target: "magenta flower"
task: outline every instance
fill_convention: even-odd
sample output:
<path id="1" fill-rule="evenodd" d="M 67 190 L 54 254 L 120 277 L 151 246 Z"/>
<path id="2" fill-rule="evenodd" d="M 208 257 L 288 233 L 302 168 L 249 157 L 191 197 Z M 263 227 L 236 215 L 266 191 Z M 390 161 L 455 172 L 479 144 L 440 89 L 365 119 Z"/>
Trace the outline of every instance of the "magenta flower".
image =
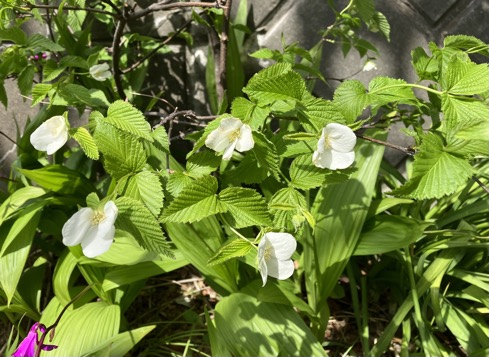
<path id="1" fill-rule="evenodd" d="M 44 325 L 39 323 L 35 323 L 31 328 L 27 336 L 21 342 L 18 347 L 12 355 L 12 357 L 34 357 L 36 353 L 36 349 L 40 342 L 38 336 L 37 329 L 43 333 L 47 330 Z M 50 351 L 59 347 L 55 345 L 50 345 L 42 344 L 41 349 L 46 351 Z"/>

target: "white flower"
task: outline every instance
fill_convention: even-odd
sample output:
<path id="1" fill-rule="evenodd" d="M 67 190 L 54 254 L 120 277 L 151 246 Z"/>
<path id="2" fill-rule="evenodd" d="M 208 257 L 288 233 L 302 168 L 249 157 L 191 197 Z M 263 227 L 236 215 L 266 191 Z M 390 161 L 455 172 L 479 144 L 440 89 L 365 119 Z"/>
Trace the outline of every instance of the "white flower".
<path id="1" fill-rule="evenodd" d="M 295 239 L 291 234 L 271 232 L 265 234 L 262 238 L 258 246 L 258 258 L 259 268 L 263 282 L 263 287 L 267 281 L 267 275 L 281 280 L 289 278 L 294 273 L 294 263 L 290 258 L 296 249 L 297 243 Z"/>
<path id="2" fill-rule="evenodd" d="M 366 72 L 371 70 L 374 69 L 376 70 L 377 69 L 376 62 L 375 63 L 374 59 L 368 59 L 365 63 L 363 67 L 362 71 Z"/>
<path id="3" fill-rule="evenodd" d="M 66 143 L 69 137 L 68 133 L 69 129 L 67 125 L 66 120 L 63 116 L 54 116 L 43 123 L 31 134 L 30 141 L 34 148 L 40 151 L 46 151 L 49 156 L 54 153 Z"/>
<path id="4" fill-rule="evenodd" d="M 228 160 L 230 159 L 234 150 L 241 152 L 247 151 L 253 148 L 254 142 L 252 135 L 252 131 L 249 125 L 242 123 L 238 118 L 225 118 L 220 121 L 220 126 L 209 134 L 205 141 L 205 145 L 217 152 L 223 152 L 223 159 Z"/>
<path id="5" fill-rule="evenodd" d="M 315 166 L 322 168 L 327 168 L 332 170 L 348 168 L 354 162 L 355 154 L 353 150 L 356 143 L 356 136 L 352 130 L 348 127 L 337 123 L 330 123 L 323 128 L 322 133 L 317 145 L 317 150 L 314 151 L 312 160 Z"/>
<path id="6" fill-rule="evenodd" d="M 81 243 L 83 254 L 89 258 L 93 258 L 106 252 L 110 247 L 113 242 L 115 231 L 114 223 L 118 214 L 118 209 L 113 201 L 108 201 L 102 210 L 94 210 L 88 207 L 82 208 L 69 219 L 64 225 L 62 230 L 63 242 L 66 246 L 73 246 Z"/>
<path id="7" fill-rule="evenodd" d="M 89 70 L 90 75 L 96 80 L 99 81 L 104 81 L 112 76 L 112 74 L 109 69 L 109 65 L 107 63 L 103 63 L 101 64 L 92 66 Z"/>

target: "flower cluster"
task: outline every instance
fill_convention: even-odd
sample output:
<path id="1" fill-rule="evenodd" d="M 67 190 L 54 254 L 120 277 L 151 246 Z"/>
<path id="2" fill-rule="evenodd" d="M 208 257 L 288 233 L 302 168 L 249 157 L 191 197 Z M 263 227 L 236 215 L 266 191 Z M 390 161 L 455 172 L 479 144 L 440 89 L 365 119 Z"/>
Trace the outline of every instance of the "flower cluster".
<path id="1" fill-rule="evenodd" d="M 64 225 L 62 229 L 63 243 L 67 246 L 73 246 L 81 244 L 84 255 L 91 259 L 108 251 L 113 242 L 115 231 L 114 223 L 118 214 L 118 209 L 113 201 L 109 201 L 104 205 L 103 210 L 94 210 L 88 207 L 82 208 L 69 219 Z"/>

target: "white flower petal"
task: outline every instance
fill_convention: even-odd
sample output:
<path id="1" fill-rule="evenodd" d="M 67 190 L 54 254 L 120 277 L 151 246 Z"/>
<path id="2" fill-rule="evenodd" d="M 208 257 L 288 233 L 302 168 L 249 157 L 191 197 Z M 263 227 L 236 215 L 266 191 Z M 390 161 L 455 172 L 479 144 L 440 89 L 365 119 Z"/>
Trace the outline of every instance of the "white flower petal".
<path id="1" fill-rule="evenodd" d="M 271 233 L 266 233 L 262 239 L 266 241 L 265 245 L 271 245 L 273 248 L 271 256 L 279 260 L 285 260 L 289 259 L 295 251 L 297 246 L 297 243 L 295 239 L 291 234 L 287 233 L 269 232 Z"/>
<path id="2" fill-rule="evenodd" d="M 86 233 L 91 228 L 94 212 L 91 208 L 86 207 L 81 209 L 72 216 L 64 225 L 62 229 L 63 244 L 67 246 L 72 246 L 80 244 Z"/>
<path id="3" fill-rule="evenodd" d="M 354 151 L 346 152 L 340 152 L 333 150 L 331 152 L 331 162 L 329 167 L 328 168 L 332 170 L 343 169 L 350 167 L 353 163 L 355 159 L 355 153 Z"/>
<path id="4" fill-rule="evenodd" d="M 96 80 L 99 81 L 104 81 L 112 76 L 112 74 L 109 69 L 110 69 L 109 65 L 107 63 L 103 63 L 101 64 L 92 66 L 89 70 L 90 75 Z"/>
<path id="5" fill-rule="evenodd" d="M 226 148 L 223 154 L 223 160 L 230 160 L 231 158 L 237 143 L 236 139 L 235 141 L 231 142 L 229 146 L 227 147 Z"/>
<path id="6" fill-rule="evenodd" d="M 243 124 L 240 129 L 240 136 L 237 141 L 236 148 L 237 151 L 242 152 L 250 150 L 254 147 L 254 142 L 252 134 L 252 131 L 250 126 L 246 124 Z"/>
<path id="7" fill-rule="evenodd" d="M 268 273 L 268 268 L 264 258 L 263 260 L 263 256 L 261 259 L 259 257 L 259 270 L 262 278 L 263 284 L 264 287 L 267 281 Z"/>
<path id="8" fill-rule="evenodd" d="M 104 214 L 107 220 L 111 222 L 113 225 L 118 215 L 118 209 L 114 202 L 112 201 L 108 201 L 104 206 Z"/>
<path id="9" fill-rule="evenodd" d="M 228 137 L 221 128 L 217 128 L 209 134 L 205 141 L 205 145 L 211 149 L 217 152 L 221 152 L 225 150 L 229 145 L 230 141 Z"/>
<path id="10" fill-rule="evenodd" d="M 271 259 L 267 264 L 268 269 L 267 274 L 272 277 L 282 280 L 286 279 L 293 275 L 294 269 L 294 265 L 293 261 L 289 259 L 284 261 Z"/>
<path id="11" fill-rule="evenodd" d="M 239 119 L 230 117 L 232 118 L 225 118 L 221 120 L 220 125 L 221 130 L 222 130 L 227 134 L 231 133 L 239 129 L 240 129 L 243 124 Z"/>
<path id="12" fill-rule="evenodd" d="M 107 226 L 103 226 L 101 224 L 97 226 L 92 226 L 87 233 L 81 243 L 82 249 L 85 256 L 89 258 L 93 258 L 104 253 L 109 250 L 112 243 L 115 232 L 115 228 L 113 225 Z"/>
<path id="13" fill-rule="evenodd" d="M 69 137 L 68 133 L 68 129 L 65 118 L 62 116 L 54 116 L 43 123 L 31 134 L 30 141 L 36 150 L 45 151 L 50 155 L 55 152 L 65 144 Z"/>
<path id="14" fill-rule="evenodd" d="M 340 124 L 334 123 L 330 123 L 323 129 L 323 133 L 328 139 L 332 149 L 341 152 L 349 152 L 353 150 L 355 146 L 356 142 L 356 136 L 352 130 L 348 127 Z"/>

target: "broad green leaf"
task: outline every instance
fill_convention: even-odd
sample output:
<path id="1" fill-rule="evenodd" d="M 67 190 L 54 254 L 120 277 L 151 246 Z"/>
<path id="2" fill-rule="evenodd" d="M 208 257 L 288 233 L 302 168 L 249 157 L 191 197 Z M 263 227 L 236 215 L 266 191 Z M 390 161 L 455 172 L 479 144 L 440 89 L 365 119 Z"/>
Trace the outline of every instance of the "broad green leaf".
<path id="1" fill-rule="evenodd" d="M 44 206 L 44 202 L 39 202 L 38 204 L 32 205 L 23 210 L 22 214 L 15 221 L 7 233 L 4 229 L 0 230 L 1 234 L 6 234 L 5 239 L 2 244 L 0 254 L 0 285 L 6 297 L 8 305 L 10 304 L 14 295 L 28 257 L 32 242 L 41 214 L 40 210 Z"/>
<path id="2" fill-rule="evenodd" d="M 337 107 L 335 103 L 320 98 L 316 98 L 311 95 L 305 95 L 303 100 L 301 102 L 302 106 L 298 109 L 298 118 L 305 128 L 318 133 L 323 128 L 329 123 L 333 122 L 342 124 L 346 123 L 341 110 Z"/>
<path id="3" fill-rule="evenodd" d="M 174 198 L 180 194 L 183 189 L 193 183 L 194 181 L 187 173 L 179 172 L 173 172 L 169 174 L 168 181 L 165 188 L 165 193 L 168 192 L 166 195 L 168 199 Z"/>
<path id="4" fill-rule="evenodd" d="M 24 270 L 17 286 L 17 292 L 20 296 L 20 300 L 14 296 L 14 300 L 21 301 L 31 309 L 37 312 L 42 311 L 41 306 L 41 298 L 44 287 L 44 279 L 49 261 L 44 257 L 38 257 L 31 266 Z"/>
<path id="5" fill-rule="evenodd" d="M 164 126 L 159 126 L 150 133 L 153 138 L 153 142 L 149 142 L 145 140 L 143 143 L 148 159 L 147 158 L 148 163 L 156 170 L 165 170 L 169 168 L 169 153 L 170 155 L 169 146 L 169 139 Z"/>
<path id="6" fill-rule="evenodd" d="M 333 102 L 338 110 L 341 112 L 346 119 L 348 123 L 353 123 L 368 105 L 369 101 L 364 85 L 359 80 L 349 80 L 344 82 L 335 90 Z"/>
<path id="7" fill-rule="evenodd" d="M 119 265 L 107 271 L 103 281 L 102 288 L 107 291 L 142 280 L 146 279 L 150 277 L 170 272 L 178 269 L 189 264 L 189 263 L 178 249 L 171 252 L 173 252 L 175 259 L 162 258 L 164 260 L 156 260 L 141 262 L 134 265 Z"/>
<path id="8" fill-rule="evenodd" d="M 474 156 L 479 155 L 489 157 L 489 122 L 486 118 L 489 117 L 489 111 L 486 105 L 485 108 L 479 108 L 482 110 L 487 111 L 487 117 L 480 120 L 468 120 L 460 121 L 453 126 L 454 127 L 447 131 L 447 138 L 446 136 L 447 143 L 446 150 L 454 153 L 460 155 Z"/>
<path id="9" fill-rule="evenodd" d="M 346 173 L 341 171 L 334 171 L 318 168 L 312 164 L 312 154 L 307 155 L 302 155 L 293 160 L 290 169 L 291 186 L 298 189 L 307 190 L 321 186 L 327 183 L 331 184 L 334 183 L 338 183 L 346 180 L 350 176 Z"/>
<path id="10" fill-rule="evenodd" d="M 107 101 L 102 91 L 98 90 L 88 89 L 80 85 L 70 83 L 59 87 L 58 96 L 64 99 L 68 102 L 72 102 L 84 104 L 88 105 L 92 107 L 104 107 L 107 105 Z"/>
<path id="11" fill-rule="evenodd" d="M 37 33 L 38 34 L 34 34 L 27 39 L 27 46 L 31 48 L 34 53 L 45 51 L 59 52 L 64 50 L 63 46 L 53 41 L 42 35 Z"/>
<path id="12" fill-rule="evenodd" d="M 15 191 L 1 204 L 0 209 L 0 226 L 8 219 L 13 217 L 21 212 L 23 208 L 25 208 L 29 205 L 39 200 L 46 192 L 43 188 L 31 186 L 26 186 L 28 187 L 23 187 Z"/>
<path id="13" fill-rule="evenodd" d="M 60 61 L 59 64 L 60 66 L 69 67 L 76 67 L 88 70 L 89 69 L 87 61 L 81 57 L 77 56 L 70 55 L 66 56 L 63 56 Z"/>
<path id="14" fill-rule="evenodd" d="M 372 18 L 369 22 L 368 24 L 369 30 L 373 32 L 377 32 L 380 31 L 385 37 L 389 42 L 390 40 L 390 36 L 391 28 L 389 23 L 386 17 L 383 13 L 376 11 L 375 12 Z"/>
<path id="15" fill-rule="evenodd" d="M 98 122 L 94 136 L 97 146 L 104 156 L 104 165 L 107 171 L 117 179 L 122 177 L 128 174 L 132 174 L 142 170 L 146 162 L 146 155 L 142 144 L 135 137 L 116 128 L 109 124 Z"/>
<path id="16" fill-rule="evenodd" d="M 368 95 L 369 99 L 369 103 L 373 106 L 378 107 L 392 102 L 396 102 L 404 104 L 416 104 L 416 99 L 411 88 L 403 85 L 407 83 L 403 80 L 384 77 L 375 77 L 369 84 L 369 91 Z"/>
<path id="17" fill-rule="evenodd" d="M 489 329 L 486 322 L 481 319 L 476 319 L 462 310 L 451 304 L 448 300 L 444 299 L 445 300 L 442 304 L 442 310 L 441 315 L 445 321 L 446 325 L 448 328 L 456 338 L 461 347 L 466 351 L 468 355 L 473 356 L 475 352 L 487 346 L 487 338 L 489 331 Z"/>
<path id="18" fill-rule="evenodd" d="M 441 83 L 443 90 L 453 95 L 472 95 L 476 94 L 487 93 L 488 89 L 487 79 L 489 75 L 487 64 L 477 64 L 470 62 L 464 62 L 457 57 L 454 57 L 449 63 L 446 71 L 442 73 Z"/>
<path id="19" fill-rule="evenodd" d="M 437 77 L 439 67 L 438 62 L 435 57 L 431 57 L 427 55 L 424 49 L 420 47 L 416 47 L 411 53 L 412 60 L 411 62 L 418 76 L 418 80 L 433 80 Z"/>
<path id="20" fill-rule="evenodd" d="M 205 176 L 195 180 L 191 184 L 184 188 L 171 204 L 164 210 L 161 222 L 178 222 L 182 223 L 198 221 L 206 217 L 220 213 L 226 210 L 224 206 L 217 198 L 217 180 L 211 176 Z"/>
<path id="21" fill-rule="evenodd" d="M 361 19 L 365 22 L 368 22 L 373 16 L 375 12 L 375 9 L 374 0 L 354 0 L 353 3 L 355 6 Z"/>
<path id="22" fill-rule="evenodd" d="M 76 296 L 75 289 L 72 287 L 73 283 L 73 276 L 79 276 L 79 272 L 75 271 L 78 261 L 76 257 L 68 250 L 64 250 L 61 255 L 57 260 L 53 275 L 53 290 L 56 297 L 60 304 L 66 305 Z"/>
<path id="23" fill-rule="evenodd" d="M 86 156 L 94 160 L 99 160 L 99 154 L 97 146 L 93 138 L 88 131 L 88 130 L 83 127 L 79 127 L 74 129 L 72 136 L 79 144 Z"/>
<path id="24" fill-rule="evenodd" d="M 191 156 L 187 161 L 186 167 L 187 171 L 186 173 L 191 177 L 195 178 L 208 175 L 215 171 L 222 161 L 220 156 L 216 156 L 214 152 L 208 151 L 201 151 Z"/>
<path id="25" fill-rule="evenodd" d="M 241 119 L 244 123 L 249 125 L 253 130 L 257 130 L 262 127 L 265 121 L 270 113 L 269 107 L 262 107 L 242 97 L 238 97 L 233 101 L 231 110 L 231 114 L 235 117 Z"/>
<path id="26" fill-rule="evenodd" d="M 40 103 L 53 88 L 53 84 L 37 83 L 32 89 L 32 96 L 33 100 L 31 104 L 31 108 L 32 107 Z"/>
<path id="27" fill-rule="evenodd" d="M 259 193 L 252 189 L 236 187 L 229 187 L 220 192 L 218 196 L 219 200 L 225 208 L 231 219 L 230 224 L 237 228 L 241 228 L 251 226 L 270 226 L 272 223 L 267 209 L 267 205 L 264 199 Z"/>
<path id="28" fill-rule="evenodd" d="M 255 144 L 252 150 L 253 154 L 254 154 L 259 167 L 265 168 L 269 173 L 277 179 L 279 179 L 279 158 L 275 146 L 272 142 L 267 139 L 265 135 L 259 132 L 253 132 L 253 137 Z"/>
<path id="29" fill-rule="evenodd" d="M 446 151 L 441 138 L 434 133 L 428 133 L 423 137 L 423 141 L 414 157 L 413 169 L 412 176 L 406 184 L 392 191 L 392 194 L 418 199 L 435 198 L 439 198 L 455 192 L 460 186 L 464 184 L 474 171 L 468 161 Z"/>
<path id="30" fill-rule="evenodd" d="M 262 59 L 274 59 L 274 57 L 277 51 L 266 48 L 262 48 L 248 55 L 251 57 Z"/>
<path id="31" fill-rule="evenodd" d="M 270 104 L 278 100 L 301 100 L 306 90 L 304 81 L 302 78 L 297 72 L 293 71 L 291 65 L 284 63 L 278 63 L 259 72 L 252 77 L 243 91 L 245 93 L 249 96 L 251 100 L 256 101 L 261 104 Z"/>
<path id="32" fill-rule="evenodd" d="M 410 204 L 414 202 L 414 200 L 408 199 L 399 198 L 391 197 L 387 197 L 382 199 L 372 201 L 369 211 L 369 216 L 372 216 L 377 215 L 391 208 L 401 204 Z"/>
<path id="33" fill-rule="evenodd" d="M 0 101 L 4 106 L 6 110 L 8 107 L 8 97 L 5 88 L 4 80 L 2 79 L 0 79 Z"/>
<path id="34" fill-rule="evenodd" d="M 479 53 L 488 56 L 489 54 L 489 45 L 477 38 L 472 36 L 462 35 L 449 35 L 444 38 L 444 47 L 450 47 L 461 50 L 465 50 L 468 53 Z"/>
<path id="35" fill-rule="evenodd" d="M 80 172 L 73 170 L 61 165 L 49 165 L 42 168 L 33 170 L 21 169 L 17 169 L 21 174 L 34 181 L 40 186 L 48 190 L 61 194 L 78 196 L 84 199 L 87 195 L 95 190 L 95 188 L 91 182 L 84 176 Z"/>
<path id="36" fill-rule="evenodd" d="M 246 240 L 238 238 L 226 243 L 225 245 L 221 247 L 217 253 L 211 258 L 208 261 L 208 265 L 211 266 L 222 263 L 230 259 L 244 256 L 250 252 L 253 247 L 252 243 Z"/>
<path id="37" fill-rule="evenodd" d="M 455 97 L 445 94 L 441 95 L 442 103 L 442 110 L 444 114 L 447 128 L 452 129 L 457 126 L 468 126 L 482 121 L 486 121 L 489 114 L 489 110 L 486 103 L 472 98 Z"/>
<path id="38" fill-rule="evenodd" d="M 236 262 L 230 261 L 213 266 L 207 266 L 208 260 L 216 254 L 224 242 L 224 235 L 219 221 L 214 217 L 209 217 L 197 222 L 190 224 L 173 223 L 167 222 L 165 226 L 168 235 L 177 248 L 192 265 L 195 266 L 211 285 L 215 289 L 220 293 L 224 295 L 238 290 L 236 282 L 237 277 Z"/>
<path id="39" fill-rule="evenodd" d="M 0 41 L 11 41 L 19 45 L 21 45 L 25 46 L 27 43 L 27 37 L 25 32 L 19 27 L 14 26 L 12 27 L 0 29 Z"/>
<path id="40" fill-rule="evenodd" d="M 414 219 L 406 217 L 393 215 L 380 215 L 374 217 L 366 222 L 364 227 L 360 235 L 358 244 L 355 249 L 353 255 L 369 255 L 380 254 L 403 248 L 419 239 L 423 234 L 424 229 L 432 223 L 422 223 Z"/>
<path id="41" fill-rule="evenodd" d="M 108 339 L 117 335 L 119 330 L 121 312 L 119 305 L 108 305 L 103 302 L 93 302 L 84 305 L 78 309 L 66 311 L 60 321 L 53 339 L 50 343 L 59 346 L 54 350 L 46 352 L 41 352 L 41 356 L 45 357 L 49 356 L 53 357 L 70 356 L 82 356 L 88 353 Z M 54 322 L 54 319 L 45 320 L 44 315 L 40 322 L 48 326 Z M 53 318 L 56 316 L 49 316 Z"/>
<path id="42" fill-rule="evenodd" d="M 102 356 L 107 357 L 117 357 L 126 355 L 133 347 L 156 327 L 156 325 L 150 325 L 146 326 L 121 333 L 108 339 L 96 347 L 90 352 L 84 354 L 83 356 L 89 356 L 98 357 Z"/>
<path id="43" fill-rule="evenodd" d="M 215 323 L 220 340 L 231 353 L 236 356 L 326 356 L 326 353 L 311 331 L 293 308 L 284 305 L 258 301 L 255 297 L 241 293 L 235 293 L 222 299 L 217 305 L 215 311 Z"/>
<path id="44" fill-rule="evenodd" d="M 116 222 L 116 227 L 129 232 L 138 242 L 142 246 L 146 249 L 154 252 L 164 254 L 171 257 L 171 253 L 169 249 L 169 245 L 156 218 L 152 214 L 142 203 L 129 197 L 118 197 L 115 202 L 119 210 L 119 213 Z"/>
<path id="45" fill-rule="evenodd" d="M 265 167 L 260 166 L 256 159 L 254 155 L 246 155 L 241 161 L 237 167 L 231 170 L 226 170 L 223 175 L 223 179 L 234 183 L 237 185 L 244 183 L 245 184 L 262 183 L 269 175 L 269 170 Z"/>
<path id="46" fill-rule="evenodd" d="M 302 223 L 301 217 L 305 217 L 303 213 L 307 211 L 307 206 L 305 198 L 300 192 L 291 187 L 278 190 L 269 201 L 269 208 L 274 217 L 274 226 L 280 229 L 284 229 L 288 231 L 296 230 Z"/>
<path id="47" fill-rule="evenodd" d="M 29 95 L 31 93 L 32 87 L 34 83 L 35 67 L 32 65 L 28 65 L 19 73 L 17 83 L 21 94 L 25 96 Z"/>
<path id="48" fill-rule="evenodd" d="M 119 100 L 110 105 L 107 114 L 106 121 L 114 126 L 139 138 L 143 138 L 151 142 L 154 140 L 150 133 L 151 129 L 150 124 L 145 119 L 141 112 L 129 103 Z"/>
<path id="49" fill-rule="evenodd" d="M 134 175 L 122 179 L 119 185 L 119 192 L 123 195 L 141 201 L 151 212 L 156 217 L 158 217 L 163 206 L 163 200 L 164 198 L 163 189 L 158 175 L 153 172 L 147 171 L 142 171 Z"/>

